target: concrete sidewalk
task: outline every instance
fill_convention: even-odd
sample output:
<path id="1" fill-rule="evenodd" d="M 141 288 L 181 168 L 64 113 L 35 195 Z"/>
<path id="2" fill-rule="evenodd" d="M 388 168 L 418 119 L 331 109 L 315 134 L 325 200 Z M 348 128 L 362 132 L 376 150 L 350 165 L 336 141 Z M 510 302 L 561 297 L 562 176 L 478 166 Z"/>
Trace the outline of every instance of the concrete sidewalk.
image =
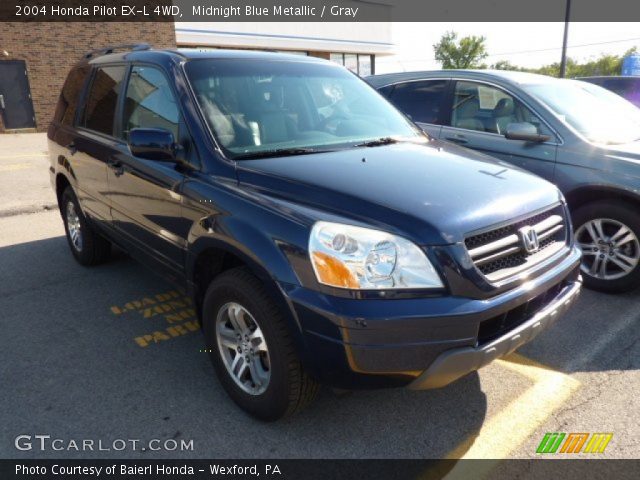
<path id="1" fill-rule="evenodd" d="M 45 132 L 34 134 L 12 134 L 0 135 L 0 217 L 12 216 L 17 214 L 34 212 L 56 208 L 56 201 L 55 194 L 50 185 L 48 170 L 49 163 L 47 149 L 47 141 Z"/>

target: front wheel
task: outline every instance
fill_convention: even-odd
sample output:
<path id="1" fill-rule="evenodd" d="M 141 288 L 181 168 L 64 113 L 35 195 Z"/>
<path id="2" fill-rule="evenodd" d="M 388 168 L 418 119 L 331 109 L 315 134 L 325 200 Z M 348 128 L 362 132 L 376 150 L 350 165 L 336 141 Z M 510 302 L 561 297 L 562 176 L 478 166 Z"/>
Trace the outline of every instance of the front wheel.
<path id="1" fill-rule="evenodd" d="M 640 217 L 636 210 L 621 202 L 605 201 L 580 206 L 573 215 L 576 240 L 583 253 L 581 268 L 586 286 L 591 289 L 613 293 L 631 290 L 640 285 Z"/>
<path id="2" fill-rule="evenodd" d="M 292 339 L 282 312 L 266 291 L 261 282 L 244 268 L 235 268 L 219 275 L 211 284 L 206 292 L 203 304 L 203 328 L 209 355 L 220 381 L 228 394 L 242 409 L 261 420 L 272 421 L 290 415 L 304 407 L 314 399 L 318 391 L 318 384 L 307 375 L 295 352 Z"/>

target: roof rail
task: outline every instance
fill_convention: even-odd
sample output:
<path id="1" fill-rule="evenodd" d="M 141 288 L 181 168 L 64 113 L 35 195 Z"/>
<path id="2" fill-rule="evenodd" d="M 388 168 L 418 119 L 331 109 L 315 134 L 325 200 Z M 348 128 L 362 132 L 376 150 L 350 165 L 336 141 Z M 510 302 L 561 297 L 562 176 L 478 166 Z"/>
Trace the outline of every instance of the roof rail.
<path id="1" fill-rule="evenodd" d="M 116 50 L 122 50 L 139 51 L 148 50 L 152 47 L 147 43 L 138 43 L 136 44 L 126 44 L 109 46 L 97 49 L 92 50 L 84 54 L 83 57 L 85 59 L 93 58 L 104 55 L 112 53 Z"/>

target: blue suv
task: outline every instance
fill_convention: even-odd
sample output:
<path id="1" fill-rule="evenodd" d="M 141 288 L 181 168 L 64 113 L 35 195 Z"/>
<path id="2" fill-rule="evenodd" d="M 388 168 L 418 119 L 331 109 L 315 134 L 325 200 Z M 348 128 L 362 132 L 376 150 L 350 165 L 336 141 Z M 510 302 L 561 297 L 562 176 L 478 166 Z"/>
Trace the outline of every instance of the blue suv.
<path id="1" fill-rule="evenodd" d="M 416 389 L 441 387 L 526 343 L 566 311 L 580 290 L 580 250 L 575 246 L 565 201 L 556 186 L 518 169 L 450 144 L 428 138 L 373 89 L 341 66 L 315 58 L 242 51 L 156 51 L 142 45 L 119 51 L 113 48 L 89 53 L 68 75 L 49 131 L 50 171 L 72 254 L 81 265 L 94 265 L 107 260 L 112 242 L 192 294 L 211 361 L 225 390 L 240 407 L 262 420 L 274 420 L 297 411 L 313 399 L 321 382 L 342 389 L 405 386 Z"/>

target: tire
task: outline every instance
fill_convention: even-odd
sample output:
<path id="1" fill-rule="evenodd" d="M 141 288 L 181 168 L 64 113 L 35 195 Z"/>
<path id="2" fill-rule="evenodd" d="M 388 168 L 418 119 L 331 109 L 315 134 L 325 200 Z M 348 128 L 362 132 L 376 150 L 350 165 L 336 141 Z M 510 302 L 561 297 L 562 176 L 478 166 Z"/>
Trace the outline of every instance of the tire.
<path id="1" fill-rule="evenodd" d="M 74 257 L 81 265 L 88 266 L 96 265 L 104 262 L 109 258 L 111 249 L 111 243 L 99 234 L 94 229 L 82 212 L 75 194 L 69 185 L 61 195 L 59 205 L 69 246 Z"/>
<path id="2" fill-rule="evenodd" d="M 640 284 L 640 216 L 637 209 L 623 202 L 609 201 L 588 203 L 580 207 L 573 214 L 576 240 L 584 253 L 581 268 L 585 286 L 591 289 L 611 293 L 618 293 L 636 289 Z"/>
<path id="3" fill-rule="evenodd" d="M 237 405 L 252 416 L 264 421 L 274 421 L 298 412 L 314 400 L 320 387 L 304 370 L 294 350 L 293 341 L 282 312 L 267 292 L 261 282 L 244 268 L 234 268 L 217 276 L 207 290 L 203 303 L 203 329 L 210 358 L 222 386 Z M 250 332 L 253 338 L 242 335 L 238 337 L 238 331 Z M 239 376 L 231 373 L 235 361 L 235 372 L 244 372 Z M 244 329 L 234 329 L 234 325 L 249 326 Z"/>

